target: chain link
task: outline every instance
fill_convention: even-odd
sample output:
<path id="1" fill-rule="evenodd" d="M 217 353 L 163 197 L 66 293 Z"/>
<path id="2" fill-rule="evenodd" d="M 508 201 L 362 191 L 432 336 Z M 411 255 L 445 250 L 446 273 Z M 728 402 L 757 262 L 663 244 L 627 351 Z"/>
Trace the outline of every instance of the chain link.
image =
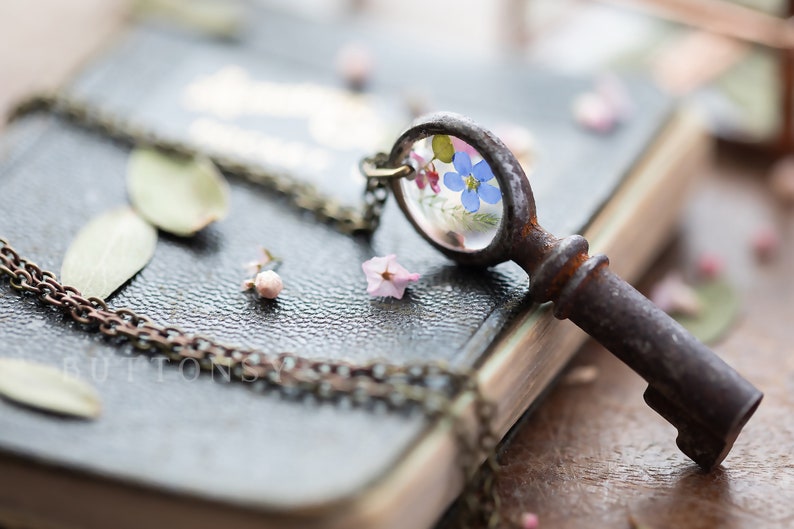
<path id="1" fill-rule="evenodd" d="M 162 355 L 173 361 L 194 360 L 203 371 L 220 370 L 228 376 L 247 382 L 262 380 L 274 387 L 307 393 L 324 400 L 345 397 L 359 405 L 376 399 L 393 407 L 418 406 L 431 418 L 453 416 L 460 453 L 461 467 L 467 486 L 461 501 L 461 526 L 493 529 L 501 525 L 500 504 L 494 483 L 498 467 L 495 449 L 498 440 L 492 429 L 494 407 L 482 397 L 474 372 L 456 373 L 442 365 L 433 363 L 398 366 L 381 363 L 357 365 L 339 361 L 330 362 L 307 359 L 290 353 L 270 353 L 220 344 L 206 337 L 188 334 L 178 328 L 158 325 L 128 309 L 111 310 L 100 298 L 83 298 L 75 288 L 59 284 L 55 275 L 22 258 L 4 239 L 0 238 L 0 276 L 6 275 L 11 289 L 34 296 L 43 304 L 66 313 L 87 330 L 93 330 L 111 338 L 122 339 L 141 352 Z M 291 198 L 298 207 L 311 211 L 321 220 L 333 225 L 343 233 L 372 233 L 377 229 L 388 195 L 388 187 L 383 179 L 367 178 L 363 212 L 343 206 L 319 194 L 314 187 L 242 162 L 237 158 L 215 154 L 210 159 L 224 172 L 273 189 Z M 39 94 L 17 105 L 11 115 L 12 120 L 32 112 L 47 111 L 121 142 L 140 147 L 149 147 L 187 157 L 203 155 L 187 143 L 168 140 L 79 100 L 62 94 Z M 473 393 L 478 431 L 473 441 L 463 421 L 453 415 L 452 401 L 462 390 Z M 372 160 L 378 168 L 385 163 L 385 154 Z"/>
<path id="2" fill-rule="evenodd" d="M 456 372 L 439 363 L 425 363 L 402 366 L 380 363 L 357 365 L 342 361 L 324 361 L 304 358 L 291 353 L 275 353 L 221 344 L 208 337 L 189 334 L 176 327 L 159 325 L 129 309 L 110 309 L 102 299 L 93 297 L 85 298 L 75 288 L 59 284 L 55 275 L 23 257 L 4 239 L 0 238 L 0 280 L 4 275 L 13 290 L 35 298 L 43 305 L 65 313 L 86 330 L 124 341 L 143 353 L 160 354 L 173 361 L 193 361 L 204 371 L 218 370 L 232 378 L 245 382 L 263 381 L 270 386 L 311 395 L 324 401 L 345 396 L 361 406 L 377 399 L 396 409 L 416 405 L 430 418 L 449 417 L 454 420 L 456 438 L 459 446 L 461 468 L 467 485 L 462 499 L 461 526 L 492 529 L 501 526 L 500 505 L 494 482 L 498 467 L 495 450 L 498 440 L 492 426 L 496 408 L 481 393 L 474 371 Z M 478 430 L 473 439 L 463 420 L 451 410 L 454 399 L 465 392 L 473 395 Z"/>
<path id="3" fill-rule="evenodd" d="M 364 193 L 364 211 L 340 204 L 336 201 L 319 193 L 313 185 L 305 182 L 297 182 L 288 175 L 266 170 L 258 166 L 245 163 L 238 158 L 222 154 L 208 156 L 220 170 L 227 174 L 236 176 L 277 191 L 290 198 L 297 207 L 313 212 L 319 220 L 332 225 L 342 233 L 372 233 L 377 229 L 387 196 L 386 185 L 380 181 L 368 180 Z M 85 128 L 130 145 L 153 148 L 185 157 L 206 156 L 186 142 L 168 140 L 155 133 L 78 99 L 60 93 L 50 94 L 38 94 L 19 103 L 12 111 L 9 119 L 13 120 L 30 113 L 44 111 L 51 112 Z"/>

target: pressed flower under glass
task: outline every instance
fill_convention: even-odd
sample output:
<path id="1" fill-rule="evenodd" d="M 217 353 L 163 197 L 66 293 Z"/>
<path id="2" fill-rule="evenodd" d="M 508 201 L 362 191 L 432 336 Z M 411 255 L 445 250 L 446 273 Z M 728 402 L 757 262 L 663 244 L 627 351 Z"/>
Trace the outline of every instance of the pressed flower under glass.
<path id="1" fill-rule="evenodd" d="M 436 135 L 417 142 L 409 154 L 409 162 L 414 166 L 415 174 L 413 179 L 401 182 L 405 198 L 414 218 L 421 226 L 424 231 L 443 244 L 455 249 L 478 250 L 488 246 L 497 232 L 503 215 L 502 192 L 490 166 L 476 150 L 461 139 L 444 135 Z"/>

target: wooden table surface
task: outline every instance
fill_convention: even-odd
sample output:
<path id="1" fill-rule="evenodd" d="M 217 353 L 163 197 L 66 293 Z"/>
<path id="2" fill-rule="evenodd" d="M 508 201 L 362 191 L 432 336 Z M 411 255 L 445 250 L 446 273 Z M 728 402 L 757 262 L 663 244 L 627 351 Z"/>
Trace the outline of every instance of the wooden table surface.
<path id="1" fill-rule="evenodd" d="M 743 299 L 742 317 L 715 350 L 767 394 L 723 465 L 711 474 L 702 473 L 675 448 L 675 430 L 647 407 L 642 400 L 643 381 L 595 343 L 585 346 L 571 366 L 594 366 L 599 374 L 591 383 L 560 383 L 537 409 L 514 429 L 501 457 L 504 467 L 498 483 L 508 513 L 517 516 L 526 510 L 538 514 L 542 527 L 567 528 L 631 527 L 631 519 L 644 528 L 759 528 L 794 527 L 794 307 L 794 216 L 778 210 L 763 181 L 770 161 L 721 148 L 715 166 L 693 198 L 680 235 L 649 274 L 646 285 L 670 269 L 690 269 L 700 253 L 708 250 L 724 257 L 727 275 L 740 291 Z M 123 18 L 123 0 L 90 0 L 79 3 L 39 0 L 33 10 L 26 1 L 0 1 L 0 33 L 4 47 L 0 51 L 0 116 L 7 111 L 11 102 L 31 90 L 56 86 L 120 25 Z M 749 241 L 754 231 L 766 222 L 776 222 L 783 231 L 782 253 L 772 262 L 760 265 L 752 255 Z"/>

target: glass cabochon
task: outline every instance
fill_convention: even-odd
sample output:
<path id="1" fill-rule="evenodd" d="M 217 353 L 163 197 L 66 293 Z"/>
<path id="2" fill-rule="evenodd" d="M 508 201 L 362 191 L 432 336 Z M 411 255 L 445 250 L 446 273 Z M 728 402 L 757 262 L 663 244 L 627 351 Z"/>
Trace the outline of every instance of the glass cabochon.
<path id="1" fill-rule="evenodd" d="M 414 178 L 400 181 L 404 199 L 410 214 L 422 231 L 442 246 L 459 251 L 477 251 L 489 246 L 499 230 L 503 214 L 502 190 L 490 166 L 475 149 L 459 138 L 445 135 L 436 135 L 414 143 L 407 160 L 415 169 Z"/>

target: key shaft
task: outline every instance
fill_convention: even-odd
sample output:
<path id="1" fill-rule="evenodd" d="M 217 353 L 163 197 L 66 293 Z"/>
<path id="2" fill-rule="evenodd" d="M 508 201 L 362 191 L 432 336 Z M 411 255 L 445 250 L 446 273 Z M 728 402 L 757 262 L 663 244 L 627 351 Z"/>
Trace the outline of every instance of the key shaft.
<path id="1" fill-rule="evenodd" d="M 678 323 L 609 269 L 609 261 L 604 255 L 588 256 L 588 242 L 578 235 L 559 240 L 544 233 L 534 233 L 527 243 L 545 250 L 517 261 L 530 275 L 530 294 L 539 302 L 554 301 L 554 315 L 560 319 L 569 319 L 594 338 L 646 380 L 649 384 L 644 396 L 647 403 L 678 430 L 677 446 L 703 469 L 710 470 L 725 458 L 742 428 L 752 415 L 762 399 L 762 393 Z"/>

